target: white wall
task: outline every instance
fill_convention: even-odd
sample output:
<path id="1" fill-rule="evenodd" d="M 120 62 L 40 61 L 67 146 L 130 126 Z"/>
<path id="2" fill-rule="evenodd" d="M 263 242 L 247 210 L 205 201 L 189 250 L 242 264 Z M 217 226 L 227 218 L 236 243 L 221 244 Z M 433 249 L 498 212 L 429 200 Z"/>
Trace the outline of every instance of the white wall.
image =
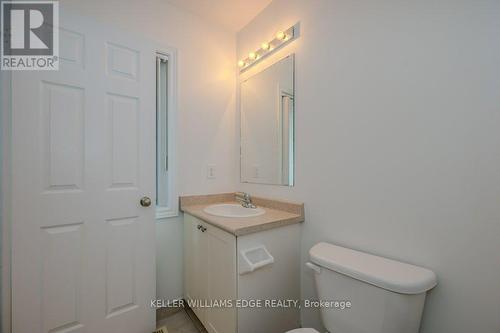
<path id="1" fill-rule="evenodd" d="M 148 0 L 144 1 L 130 0 L 61 0 L 61 6 L 66 7 L 110 25 L 145 36 L 178 50 L 178 171 L 178 186 L 180 194 L 224 192 L 233 190 L 238 174 L 238 165 L 234 155 L 237 143 L 234 126 L 235 120 L 234 88 L 235 54 L 235 37 L 233 33 L 227 32 L 210 23 L 205 21 L 162 0 Z M 183 290 L 182 283 L 182 216 L 159 221 L 157 225 L 157 294 L 159 298 L 170 299 L 182 297 Z M 217 180 L 206 180 L 206 164 L 217 164 Z"/>
<path id="2" fill-rule="evenodd" d="M 421 332 L 428 333 L 496 333 L 500 330 L 500 90 L 500 2 L 496 0 L 425 0 L 421 1 L 371 0 L 276 0 L 238 34 L 237 47 L 239 58 L 253 50 L 279 30 L 301 21 L 301 37 L 280 54 L 296 51 L 296 186 L 292 188 L 245 184 L 239 188 L 252 194 L 293 199 L 306 202 L 306 221 L 303 227 L 302 254 L 304 262 L 309 249 L 317 241 L 327 241 L 432 268 L 439 276 L 439 285 L 428 297 Z M 302 293 L 305 298 L 315 298 L 312 275 L 303 268 Z M 304 311 L 303 324 L 320 328 L 320 322 L 316 312 Z"/>

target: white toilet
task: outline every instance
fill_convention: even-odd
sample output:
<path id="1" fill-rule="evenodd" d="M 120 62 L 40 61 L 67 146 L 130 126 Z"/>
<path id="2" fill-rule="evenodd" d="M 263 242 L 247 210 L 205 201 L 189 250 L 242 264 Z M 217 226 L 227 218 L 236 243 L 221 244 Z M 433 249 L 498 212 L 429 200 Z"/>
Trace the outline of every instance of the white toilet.
<path id="1" fill-rule="evenodd" d="M 427 269 L 326 243 L 318 243 L 310 249 L 310 262 L 306 265 L 315 271 L 315 279 L 319 301 L 349 301 L 352 307 L 343 309 L 335 308 L 335 303 L 331 302 L 323 304 L 333 306 L 329 308 L 325 307 L 320 308 L 323 324 L 330 333 L 418 333 L 427 290 L 433 289 L 437 283 L 436 274 Z M 308 328 L 299 328 L 287 333 L 318 333 L 315 329 Z"/>

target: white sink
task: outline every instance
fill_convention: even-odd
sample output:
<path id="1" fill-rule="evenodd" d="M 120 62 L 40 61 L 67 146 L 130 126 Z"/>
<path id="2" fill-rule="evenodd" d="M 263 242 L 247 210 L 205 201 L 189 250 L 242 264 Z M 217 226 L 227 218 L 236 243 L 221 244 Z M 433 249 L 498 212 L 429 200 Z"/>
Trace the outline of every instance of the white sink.
<path id="1" fill-rule="evenodd" d="M 208 214 L 217 216 L 234 218 L 253 217 L 263 215 L 266 211 L 262 208 L 246 208 L 239 204 L 215 204 L 204 208 L 204 212 L 208 213 Z"/>

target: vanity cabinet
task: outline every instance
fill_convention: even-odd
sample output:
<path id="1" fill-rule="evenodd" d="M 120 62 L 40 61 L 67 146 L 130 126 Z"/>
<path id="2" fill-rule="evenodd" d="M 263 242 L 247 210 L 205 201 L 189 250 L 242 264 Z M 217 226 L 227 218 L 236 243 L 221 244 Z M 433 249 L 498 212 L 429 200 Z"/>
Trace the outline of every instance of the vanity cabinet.
<path id="1" fill-rule="evenodd" d="M 272 308 L 263 306 L 265 300 L 300 300 L 300 224 L 295 224 L 282 226 L 271 229 L 256 231 L 237 236 L 216 226 L 185 212 L 184 217 L 184 296 L 209 333 L 269 333 L 284 332 L 300 326 L 300 315 L 298 307 L 282 308 Z M 233 302 L 231 307 L 214 307 L 214 302 L 223 302 L 228 300 Z M 260 301 L 262 306 L 242 305 L 242 302 Z"/>
<path id="2" fill-rule="evenodd" d="M 236 237 L 231 234 L 209 224 L 186 213 L 184 219 L 184 252 L 185 296 L 187 300 L 196 305 L 191 307 L 209 333 L 233 333 L 237 331 L 236 310 L 233 306 L 228 308 L 211 306 L 214 301 L 234 300 L 237 296 L 237 281 Z"/>

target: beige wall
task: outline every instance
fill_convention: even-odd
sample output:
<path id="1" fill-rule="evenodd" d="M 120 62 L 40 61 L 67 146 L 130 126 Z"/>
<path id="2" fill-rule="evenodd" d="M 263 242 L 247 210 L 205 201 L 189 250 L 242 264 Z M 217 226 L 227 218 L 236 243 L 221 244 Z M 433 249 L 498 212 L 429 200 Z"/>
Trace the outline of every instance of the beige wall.
<path id="1" fill-rule="evenodd" d="M 500 63 L 500 2 L 496 0 L 431 0 L 415 1 L 377 0 L 275 0 L 237 35 L 237 48 L 240 59 L 277 32 L 301 21 L 301 37 L 283 50 L 278 57 L 290 52 L 296 52 L 296 186 L 292 188 L 245 184 L 239 188 L 254 194 L 305 201 L 306 221 L 303 227 L 302 252 L 303 261 L 307 261 L 309 248 L 318 241 L 327 241 L 432 268 L 439 277 L 439 286 L 430 293 L 423 318 L 422 333 L 496 333 L 500 331 L 500 266 L 498 260 L 500 249 Z M 302 274 L 302 296 L 308 298 L 316 297 L 312 275 L 304 268 Z M 322 328 L 317 311 L 303 311 L 303 325 Z"/>

